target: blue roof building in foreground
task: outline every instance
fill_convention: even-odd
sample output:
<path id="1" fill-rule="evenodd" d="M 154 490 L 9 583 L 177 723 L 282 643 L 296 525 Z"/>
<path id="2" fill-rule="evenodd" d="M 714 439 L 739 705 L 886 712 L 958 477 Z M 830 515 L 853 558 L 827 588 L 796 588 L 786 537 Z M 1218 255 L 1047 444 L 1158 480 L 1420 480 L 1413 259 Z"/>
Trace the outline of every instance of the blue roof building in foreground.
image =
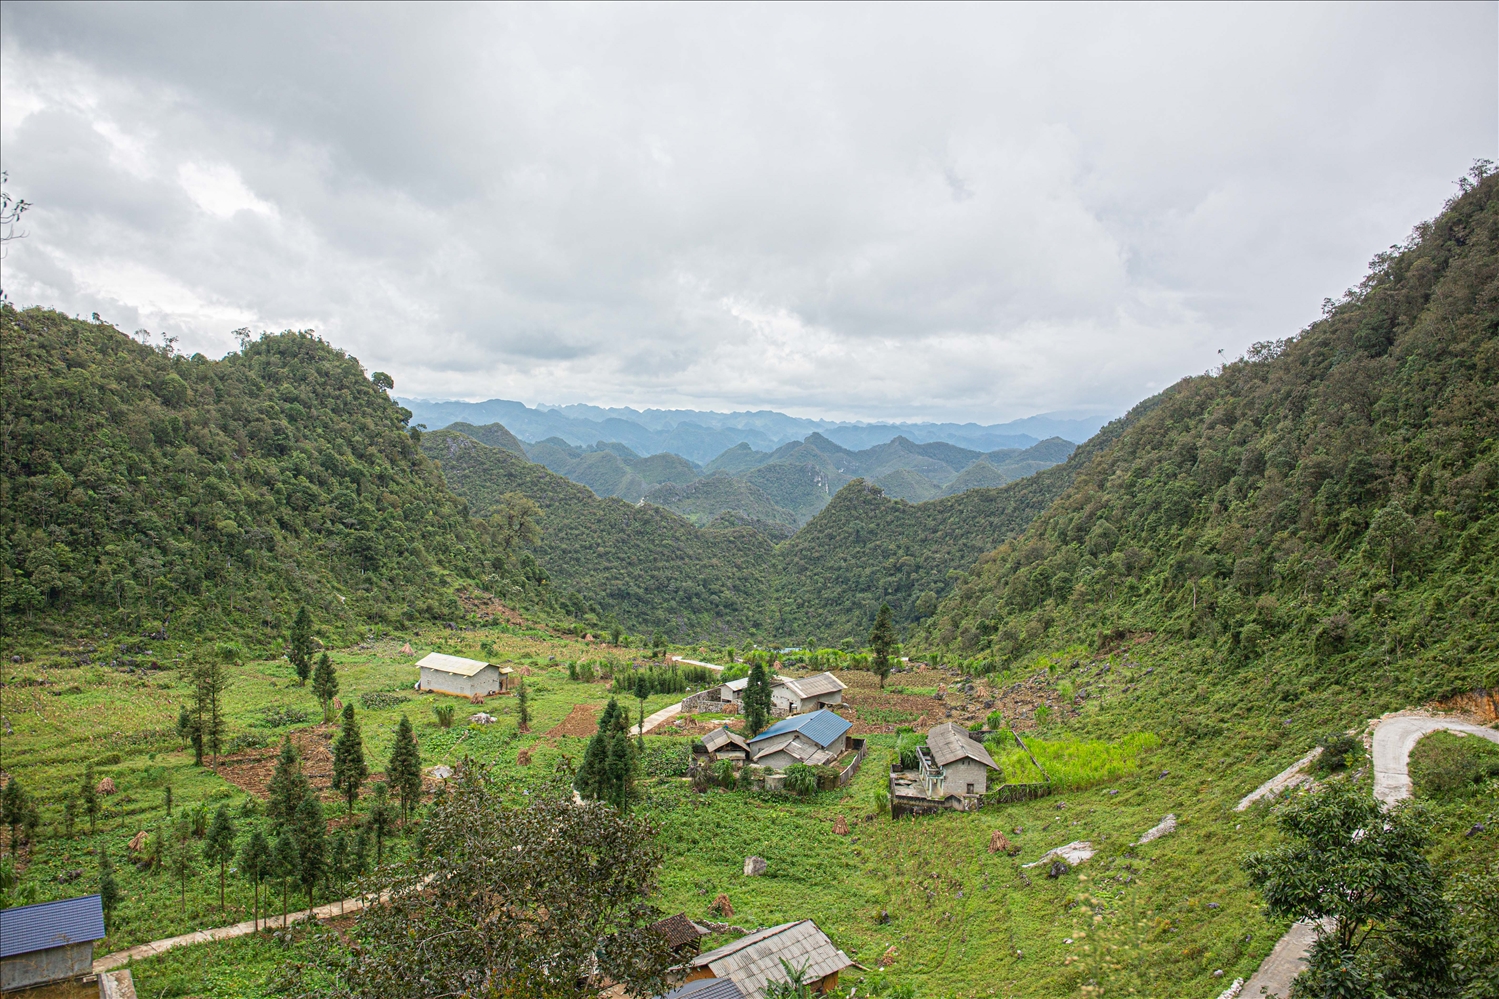
<path id="1" fill-rule="evenodd" d="M 0 989 L 9 990 L 73 978 L 91 973 L 93 942 L 106 936 L 101 897 L 95 894 L 81 897 L 0 910 Z"/>
<path id="2" fill-rule="evenodd" d="M 852 724 L 831 710 L 822 709 L 817 711 L 785 718 L 748 741 L 753 752 L 756 743 L 793 733 L 799 733 L 825 749 L 839 740 L 852 728 Z"/>

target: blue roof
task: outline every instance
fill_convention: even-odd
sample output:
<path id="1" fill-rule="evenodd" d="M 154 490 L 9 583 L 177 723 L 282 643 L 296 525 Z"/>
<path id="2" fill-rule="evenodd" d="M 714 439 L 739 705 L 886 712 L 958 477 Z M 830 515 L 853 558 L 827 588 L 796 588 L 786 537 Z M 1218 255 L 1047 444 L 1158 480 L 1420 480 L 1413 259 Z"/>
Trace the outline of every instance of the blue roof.
<path id="1" fill-rule="evenodd" d="M 96 894 L 81 897 L 0 910 L 0 957 L 5 958 L 46 949 L 102 939 L 105 935 L 101 896 Z"/>
<path id="2" fill-rule="evenodd" d="M 783 719 L 750 740 L 750 744 L 776 736 L 799 731 L 820 746 L 825 748 L 833 743 L 851 729 L 852 724 L 831 710 L 822 709 L 817 711 L 793 716 Z"/>
<path id="3" fill-rule="evenodd" d="M 744 994 L 730 978 L 707 978 L 692 981 L 660 998 L 663 999 L 713 999 L 744 999 Z"/>

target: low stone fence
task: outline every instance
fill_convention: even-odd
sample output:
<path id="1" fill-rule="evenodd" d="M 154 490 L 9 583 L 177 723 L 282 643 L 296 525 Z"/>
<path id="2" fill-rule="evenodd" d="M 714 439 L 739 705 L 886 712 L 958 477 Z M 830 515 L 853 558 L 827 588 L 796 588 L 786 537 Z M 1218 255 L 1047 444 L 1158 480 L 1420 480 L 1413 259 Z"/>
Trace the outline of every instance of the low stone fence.
<path id="1" fill-rule="evenodd" d="M 837 786 L 845 786 L 850 783 L 859 770 L 861 764 L 868 752 L 867 740 L 859 738 L 849 740 L 856 751 L 855 758 L 840 772 L 837 782 Z"/>
<path id="2" fill-rule="evenodd" d="M 1038 799 L 1052 794 L 1052 785 L 1048 783 L 1025 783 L 1023 784 L 1004 784 L 990 790 L 981 797 L 981 805 L 1003 804 Z"/>
<path id="3" fill-rule="evenodd" d="M 683 699 L 681 711 L 683 714 L 706 713 L 732 713 L 737 712 L 737 706 L 730 702 L 722 702 L 719 697 L 719 687 L 713 687 Z"/>

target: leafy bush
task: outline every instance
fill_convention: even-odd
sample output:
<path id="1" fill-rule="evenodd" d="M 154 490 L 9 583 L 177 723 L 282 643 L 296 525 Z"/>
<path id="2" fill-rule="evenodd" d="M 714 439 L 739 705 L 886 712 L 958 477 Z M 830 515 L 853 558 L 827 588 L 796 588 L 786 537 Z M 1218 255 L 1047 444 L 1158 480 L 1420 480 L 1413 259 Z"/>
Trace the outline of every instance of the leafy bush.
<path id="1" fill-rule="evenodd" d="M 1324 749 L 1313 765 L 1314 771 L 1321 774 L 1328 774 L 1346 768 L 1351 761 L 1359 755 L 1361 748 L 1360 743 L 1355 738 L 1344 733 L 1334 732 L 1317 742 Z"/>
<path id="2" fill-rule="evenodd" d="M 432 709 L 436 720 L 440 728 L 447 729 L 451 728 L 455 713 L 455 709 L 454 705 L 448 704 L 434 704 Z"/>
<path id="3" fill-rule="evenodd" d="M 287 705 L 266 707 L 262 709 L 262 717 L 256 720 L 251 724 L 263 728 L 277 728 L 285 726 L 303 724 L 308 721 L 308 714 L 305 710 Z"/>
<path id="4" fill-rule="evenodd" d="M 1443 732 L 1424 736 L 1410 755 L 1409 771 L 1417 793 L 1424 797 L 1434 798 L 1467 796 L 1477 792 L 1491 779 L 1499 776 L 1499 746 L 1480 738 L 1459 736 Z"/>
<path id="5" fill-rule="evenodd" d="M 383 709 L 397 706 L 409 700 L 406 696 L 390 692 L 379 691 L 365 693 L 360 696 L 361 705 L 366 709 L 372 710 Z"/>
<path id="6" fill-rule="evenodd" d="M 805 796 L 813 794 L 818 790 L 819 776 L 815 768 L 803 763 L 797 762 L 788 766 L 785 770 L 784 789 L 795 794 Z"/>
<path id="7" fill-rule="evenodd" d="M 691 762 L 691 749 L 686 745 L 675 741 L 671 743 L 649 746 L 644 754 L 643 771 L 646 776 L 651 777 L 673 778 L 686 776 Z"/>
<path id="8" fill-rule="evenodd" d="M 264 748 L 270 744 L 270 740 L 266 733 L 251 730 L 237 734 L 229 741 L 225 750 L 226 754 L 233 755 L 249 750 Z"/>
<path id="9" fill-rule="evenodd" d="M 717 763 L 714 772 L 714 781 L 719 786 L 731 790 L 736 787 L 736 774 L 733 761 L 723 760 Z"/>

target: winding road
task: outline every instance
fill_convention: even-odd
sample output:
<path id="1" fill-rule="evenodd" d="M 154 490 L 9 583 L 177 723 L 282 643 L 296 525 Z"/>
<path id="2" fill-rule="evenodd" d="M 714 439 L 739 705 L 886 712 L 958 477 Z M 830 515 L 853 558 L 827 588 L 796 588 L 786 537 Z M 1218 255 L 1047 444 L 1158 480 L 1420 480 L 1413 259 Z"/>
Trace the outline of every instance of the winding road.
<path id="1" fill-rule="evenodd" d="M 1450 731 L 1475 736 L 1499 743 L 1499 731 L 1457 718 L 1436 716 L 1422 711 L 1410 710 L 1384 716 L 1374 722 L 1370 745 L 1374 772 L 1374 796 L 1387 808 L 1409 797 L 1413 790 L 1408 771 L 1408 756 L 1420 738 L 1435 731 Z M 1308 920 L 1294 923 L 1238 994 L 1254 999 L 1288 995 L 1292 980 L 1306 967 L 1308 953 L 1317 936 L 1317 924 Z M 1255 801 L 1309 781 L 1300 771 L 1316 757 L 1315 750 L 1240 801 L 1235 810 L 1242 811 Z"/>

